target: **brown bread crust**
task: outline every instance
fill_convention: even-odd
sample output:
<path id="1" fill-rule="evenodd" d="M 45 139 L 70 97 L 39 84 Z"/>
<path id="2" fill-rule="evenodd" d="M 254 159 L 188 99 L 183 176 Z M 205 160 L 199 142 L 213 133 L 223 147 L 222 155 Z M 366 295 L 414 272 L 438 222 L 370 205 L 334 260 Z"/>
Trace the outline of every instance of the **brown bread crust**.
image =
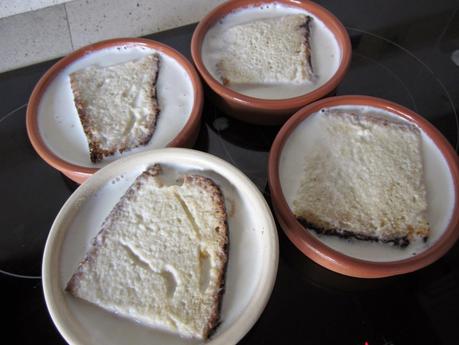
<path id="1" fill-rule="evenodd" d="M 304 32 L 304 44 L 306 48 L 306 52 L 307 56 L 306 66 L 308 70 L 309 78 L 311 80 L 313 80 L 314 74 L 312 64 L 312 50 L 310 41 L 311 31 L 310 26 L 313 19 L 311 16 L 307 15 L 305 21 L 300 27 Z"/>
<path id="2" fill-rule="evenodd" d="M 345 239 L 353 238 L 364 241 L 369 241 L 387 243 L 391 243 L 402 248 L 404 248 L 408 246 L 410 242 L 409 238 L 406 236 L 396 238 L 388 239 L 383 239 L 373 236 L 364 235 L 355 233 L 347 230 L 331 228 L 332 229 L 326 229 L 318 226 L 310 222 L 302 217 L 297 217 L 297 220 L 302 224 L 304 228 L 315 231 L 318 235 L 325 235 L 334 236 Z"/>
<path id="3" fill-rule="evenodd" d="M 217 280 L 217 284 L 219 288 L 213 298 L 214 302 L 212 312 L 208 322 L 206 330 L 204 331 L 206 340 L 212 333 L 214 333 L 220 322 L 220 317 L 221 305 L 225 287 L 225 278 L 228 259 L 229 247 L 229 240 L 227 215 L 224 198 L 219 186 L 212 179 L 199 175 L 187 175 L 184 180 L 185 183 L 194 184 L 200 187 L 211 195 L 212 202 L 219 219 L 219 224 L 214 230 L 220 234 L 222 245 L 222 251 L 218 254 L 224 265 L 220 271 Z"/>

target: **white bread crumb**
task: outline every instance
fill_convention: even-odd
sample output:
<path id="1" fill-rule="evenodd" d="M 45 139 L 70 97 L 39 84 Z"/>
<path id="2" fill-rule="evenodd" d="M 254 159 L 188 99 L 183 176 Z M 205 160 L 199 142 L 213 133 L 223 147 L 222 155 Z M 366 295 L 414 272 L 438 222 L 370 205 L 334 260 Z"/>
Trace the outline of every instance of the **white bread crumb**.
<path id="1" fill-rule="evenodd" d="M 89 144 L 91 161 L 96 162 L 107 156 L 133 148 L 148 143 L 154 131 L 159 112 L 159 108 L 156 96 L 156 81 L 159 68 L 159 56 L 155 53 L 142 58 L 111 66 L 105 67 L 90 66 L 69 74 L 76 107 Z"/>
<path id="2" fill-rule="evenodd" d="M 106 309 L 149 325 L 175 332 L 184 337 L 207 338 L 210 331 L 217 326 L 227 257 L 227 228 L 224 201 L 219 189 L 210 179 L 195 175 L 185 176 L 182 185 L 163 186 L 158 178 L 159 169 L 157 164 L 139 176 L 109 215 L 88 253 L 69 282 L 66 289 L 74 295 Z"/>
<path id="3" fill-rule="evenodd" d="M 330 110 L 320 114 L 320 140 L 305 152 L 305 168 L 300 187 L 293 205 L 295 215 L 302 221 L 324 234 L 332 234 L 386 242 L 392 242 L 404 246 L 417 237 L 427 238 L 430 230 L 426 215 L 427 205 L 424 181 L 420 131 L 416 126 L 378 118 L 368 115 L 351 114 L 346 112 Z"/>
<path id="4" fill-rule="evenodd" d="M 225 31 L 222 38 L 225 47 L 222 53 L 223 57 L 217 64 L 217 69 L 221 75 L 224 84 L 247 83 L 301 83 L 313 80 L 311 60 L 310 35 L 310 23 L 312 17 L 301 14 L 297 14 L 259 20 L 235 26 Z"/>

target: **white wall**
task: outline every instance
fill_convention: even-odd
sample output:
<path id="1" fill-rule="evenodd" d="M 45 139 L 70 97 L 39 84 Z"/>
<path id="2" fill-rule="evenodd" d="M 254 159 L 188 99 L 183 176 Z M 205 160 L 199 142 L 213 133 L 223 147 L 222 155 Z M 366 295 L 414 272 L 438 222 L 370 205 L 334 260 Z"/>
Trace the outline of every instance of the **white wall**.
<path id="1" fill-rule="evenodd" d="M 77 0 L 66 2 L 59 0 L 38 0 L 29 2 L 30 6 L 32 2 L 41 3 L 53 1 L 60 4 L 2 18 L 0 20 L 0 72 L 10 70 L 62 56 L 85 45 L 105 39 L 117 37 L 133 37 L 146 35 L 199 21 L 202 17 L 223 0 Z M 4 5 L 7 0 L 1 0 L 0 5 Z"/>

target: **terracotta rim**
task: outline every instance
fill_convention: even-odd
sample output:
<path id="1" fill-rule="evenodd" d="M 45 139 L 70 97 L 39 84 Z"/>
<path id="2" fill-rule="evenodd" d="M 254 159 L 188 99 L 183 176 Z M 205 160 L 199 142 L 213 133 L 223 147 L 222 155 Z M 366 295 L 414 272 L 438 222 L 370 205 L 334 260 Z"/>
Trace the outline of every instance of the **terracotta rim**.
<path id="1" fill-rule="evenodd" d="M 201 46 L 204 38 L 209 28 L 214 25 L 217 21 L 233 11 L 242 8 L 250 6 L 259 6 L 266 3 L 271 3 L 274 1 L 264 0 L 236 0 L 229 1 L 219 6 L 212 11 L 200 21 L 193 34 L 191 44 L 191 51 L 193 60 L 199 72 L 208 85 L 219 95 L 228 98 L 242 105 L 250 106 L 261 109 L 268 109 L 281 110 L 286 108 L 299 107 L 312 102 L 331 93 L 343 79 L 350 63 L 352 49 L 349 36 L 346 30 L 340 21 L 330 12 L 321 6 L 310 1 L 306 0 L 300 2 L 295 0 L 279 0 L 274 2 L 284 4 L 291 7 L 295 7 L 304 9 L 316 16 L 328 27 L 335 36 L 341 51 L 341 61 L 335 74 L 323 85 L 307 94 L 301 96 L 285 99 L 263 99 L 247 96 L 232 90 L 224 86 L 211 75 L 207 70 L 202 60 L 201 53 Z"/>
<path id="2" fill-rule="evenodd" d="M 427 266 L 440 258 L 452 247 L 459 236 L 459 159 L 455 151 L 444 136 L 428 121 L 414 112 L 400 105 L 382 99 L 366 96 L 340 96 L 327 98 L 306 106 L 293 115 L 284 125 L 276 137 L 270 152 L 269 161 L 268 179 L 274 210 L 285 233 L 298 249 L 317 263 L 333 271 L 354 277 L 369 278 L 386 277 L 411 272 Z M 293 215 L 282 192 L 279 176 L 279 158 L 286 141 L 295 128 L 305 119 L 313 113 L 324 107 L 338 106 L 340 105 L 365 105 L 385 109 L 414 123 L 422 129 L 433 141 L 439 149 L 444 157 L 451 173 L 454 185 L 454 193 L 455 197 L 453 213 L 447 228 L 438 240 L 431 247 L 417 255 L 406 259 L 384 262 L 375 262 L 354 258 L 337 251 L 327 246 L 303 228 Z"/>
<path id="3" fill-rule="evenodd" d="M 177 147 L 189 145 L 199 129 L 200 122 L 203 105 L 203 91 L 199 76 L 191 63 L 180 53 L 174 49 L 166 45 L 156 41 L 140 38 L 116 38 L 95 43 L 81 48 L 71 53 L 60 60 L 56 63 L 42 76 L 33 90 L 28 103 L 26 115 L 26 122 L 27 132 L 32 145 L 41 158 L 54 168 L 60 171 L 78 182 L 82 181 L 100 169 L 82 166 L 68 162 L 62 158 L 53 153 L 44 142 L 40 134 L 38 123 L 38 109 L 42 96 L 50 84 L 62 70 L 75 61 L 92 52 L 112 47 L 126 45 L 135 45 L 149 47 L 161 52 L 177 61 L 186 71 L 191 81 L 194 92 L 193 106 L 188 120 L 183 128 L 172 141 L 168 143 L 167 147 Z"/>

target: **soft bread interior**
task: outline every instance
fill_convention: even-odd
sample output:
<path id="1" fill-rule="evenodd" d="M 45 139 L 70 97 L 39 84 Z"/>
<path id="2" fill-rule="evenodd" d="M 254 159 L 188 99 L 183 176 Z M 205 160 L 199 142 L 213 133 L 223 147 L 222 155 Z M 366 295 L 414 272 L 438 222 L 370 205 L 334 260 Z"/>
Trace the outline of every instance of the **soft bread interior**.
<path id="1" fill-rule="evenodd" d="M 70 80 L 78 113 L 89 144 L 91 160 L 95 162 L 106 156 L 145 144 L 149 141 L 154 131 L 159 110 L 156 94 L 156 82 L 159 66 L 159 56 L 154 53 L 143 58 L 112 66 L 105 67 L 91 66 L 70 74 Z"/>
<path id="2" fill-rule="evenodd" d="M 325 234 L 338 234 L 346 237 L 351 236 L 362 239 L 392 242 L 403 246 L 416 237 L 428 237 L 430 228 L 426 216 L 427 205 L 424 181 L 420 131 L 416 126 L 370 116 L 337 111 L 327 111 L 319 115 L 319 138 L 313 147 L 305 148 L 305 169 L 294 205 L 294 213 L 303 223 Z"/>
<path id="3" fill-rule="evenodd" d="M 200 176 L 185 176 L 182 185 L 163 186 L 158 179 L 158 165 L 142 174 L 117 205 L 108 217 L 87 256 L 69 282 L 67 288 L 72 294 L 123 316 L 133 318 L 146 324 L 170 330 L 184 336 L 205 338 L 218 323 L 220 302 L 227 256 L 227 224 L 223 198 L 219 189 L 210 179 Z"/>
<path id="4" fill-rule="evenodd" d="M 245 83 L 249 84 L 256 83 L 300 83 L 312 80 L 313 76 L 311 61 L 310 34 L 310 25 L 311 17 L 301 14 L 297 14 L 259 20 L 235 26 L 227 30 L 222 37 L 225 48 L 222 53 L 223 57 L 217 64 L 217 69 L 221 75 L 224 84 Z"/>

